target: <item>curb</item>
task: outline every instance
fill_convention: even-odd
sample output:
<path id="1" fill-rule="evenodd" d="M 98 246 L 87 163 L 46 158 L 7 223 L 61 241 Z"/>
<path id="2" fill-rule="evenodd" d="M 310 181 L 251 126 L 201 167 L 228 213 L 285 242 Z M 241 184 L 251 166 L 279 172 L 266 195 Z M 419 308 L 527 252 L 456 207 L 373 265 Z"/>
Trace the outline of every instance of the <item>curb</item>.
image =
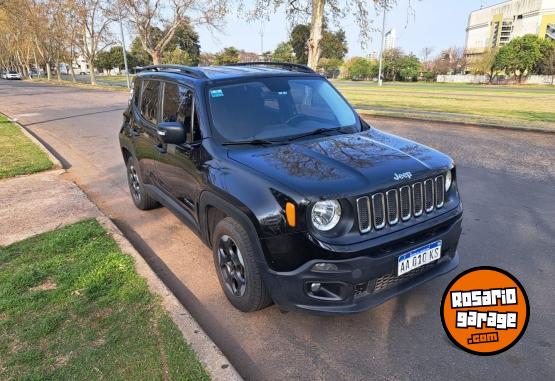
<path id="1" fill-rule="evenodd" d="M 154 272 L 123 234 L 110 219 L 101 212 L 102 216 L 96 219 L 109 233 L 123 252 L 133 257 L 137 273 L 141 276 L 146 279 L 148 285 L 151 292 L 161 297 L 163 306 L 168 312 L 174 322 L 182 333 L 186 341 L 193 349 L 201 362 L 213 380 L 243 380 L 231 363 L 216 345 L 202 329 L 195 320 Z"/>
<path id="2" fill-rule="evenodd" d="M 74 88 L 78 88 L 86 90 L 94 90 L 117 91 L 122 91 L 129 92 L 126 85 L 124 86 L 111 85 L 100 83 L 93 85 L 87 83 L 66 81 L 58 81 L 55 79 L 48 81 L 44 79 L 34 80 L 24 79 L 24 81 L 31 83 L 48 85 L 53 86 L 70 87 Z"/>
<path id="3" fill-rule="evenodd" d="M 507 130 L 531 132 L 546 134 L 555 134 L 555 129 L 551 130 L 540 128 L 536 128 L 516 126 L 507 125 L 503 126 L 492 124 L 467 122 L 465 121 L 444 120 L 421 118 L 414 116 L 401 116 L 397 114 L 373 113 L 369 110 L 354 107 L 360 115 L 368 117 L 394 119 L 420 121 L 442 124 L 457 125 L 462 125 L 472 127 L 484 128 L 502 130 L 509 131 Z"/>
<path id="4" fill-rule="evenodd" d="M 47 148 L 47 144 L 44 142 L 31 131 L 24 126 L 19 123 L 17 119 L 12 118 L 4 113 L 0 113 L 3 116 L 15 125 L 19 127 L 20 131 L 45 153 L 53 164 L 53 166 L 49 171 L 63 169 L 65 168 L 59 159 L 52 152 L 52 151 Z"/>

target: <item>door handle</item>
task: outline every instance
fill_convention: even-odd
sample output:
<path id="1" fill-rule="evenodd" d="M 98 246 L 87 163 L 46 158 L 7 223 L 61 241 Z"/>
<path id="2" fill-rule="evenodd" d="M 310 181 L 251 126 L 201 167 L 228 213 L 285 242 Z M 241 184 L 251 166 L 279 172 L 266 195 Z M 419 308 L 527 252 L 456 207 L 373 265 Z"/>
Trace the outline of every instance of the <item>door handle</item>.
<path id="1" fill-rule="evenodd" d="M 159 144 L 155 144 L 154 146 L 157 150 L 159 153 L 163 154 L 167 153 L 166 146 L 161 144 L 162 143 L 157 143 Z"/>

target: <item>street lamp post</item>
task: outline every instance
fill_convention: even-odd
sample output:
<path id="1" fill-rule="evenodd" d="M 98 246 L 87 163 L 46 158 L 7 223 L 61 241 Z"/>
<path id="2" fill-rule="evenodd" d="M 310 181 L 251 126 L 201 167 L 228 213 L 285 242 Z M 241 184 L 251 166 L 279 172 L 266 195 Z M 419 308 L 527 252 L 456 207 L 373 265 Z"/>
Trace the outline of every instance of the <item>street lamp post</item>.
<path id="1" fill-rule="evenodd" d="M 121 13 L 121 10 L 119 13 L 119 20 L 121 36 L 122 44 L 122 49 L 126 74 L 126 75 L 127 86 L 129 90 L 131 85 L 130 78 L 128 64 L 127 57 L 125 41 L 123 25 Z"/>
<path id="2" fill-rule="evenodd" d="M 381 46 L 379 60 L 379 65 L 378 82 L 378 86 L 382 86 L 383 82 L 382 80 L 383 62 L 383 57 L 385 41 L 385 34 L 386 16 L 387 8 L 384 2 L 383 9 L 383 18 L 381 34 Z"/>

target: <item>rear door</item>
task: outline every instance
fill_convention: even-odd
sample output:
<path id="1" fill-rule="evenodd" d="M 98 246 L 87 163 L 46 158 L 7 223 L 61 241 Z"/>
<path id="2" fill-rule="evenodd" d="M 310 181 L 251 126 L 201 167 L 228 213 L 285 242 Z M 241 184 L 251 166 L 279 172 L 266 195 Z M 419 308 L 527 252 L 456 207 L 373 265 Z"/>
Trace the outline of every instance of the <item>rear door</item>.
<path id="1" fill-rule="evenodd" d="M 142 79 L 140 86 L 140 95 L 132 127 L 133 132 L 135 136 L 135 152 L 144 182 L 153 184 L 157 183 L 155 173 L 156 167 L 156 163 L 160 158 L 160 142 L 157 132 L 157 128 L 159 113 L 161 82 L 157 80 L 147 79 Z"/>
<path id="2" fill-rule="evenodd" d="M 195 109 L 195 99 L 193 90 L 186 86 L 166 81 L 163 86 L 162 99 L 161 122 L 179 122 L 184 126 L 186 133 L 186 142 L 182 144 L 166 144 L 160 154 L 160 159 L 157 164 L 157 177 L 164 191 L 178 201 L 185 210 L 189 211 L 194 219 L 196 219 L 196 203 L 200 189 L 201 179 L 200 160 L 201 140 L 199 124 Z"/>

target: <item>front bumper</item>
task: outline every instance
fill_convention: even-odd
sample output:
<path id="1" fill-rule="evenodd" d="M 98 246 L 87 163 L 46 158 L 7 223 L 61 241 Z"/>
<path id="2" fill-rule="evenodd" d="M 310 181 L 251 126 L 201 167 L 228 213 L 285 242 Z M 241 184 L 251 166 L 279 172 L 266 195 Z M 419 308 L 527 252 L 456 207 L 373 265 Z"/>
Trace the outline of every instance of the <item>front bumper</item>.
<path id="1" fill-rule="evenodd" d="M 381 249 L 378 255 L 375 247 L 370 247 L 358 253 L 356 257 L 342 260 L 314 259 L 292 271 L 280 272 L 269 269 L 265 275 L 265 280 L 275 303 L 285 310 L 298 310 L 327 315 L 357 313 L 374 307 L 393 297 L 454 269 L 459 264 L 459 257 L 456 250 L 461 232 L 462 213 L 439 228 L 434 228 L 433 233 L 423 232 L 418 239 L 407 239 L 403 245 L 398 242 L 385 255 Z M 442 240 L 442 253 L 439 260 L 416 269 L 400 277 L 396 276 L 398 256 L 412 250 L 438 240 Z M 312 270 L 314 265 L 323 262 L 337 265 L 337 270 L 324 272 Z M 332 293 L 313 293 L 310 289 L 310 283 L 319 283 Z"/>

